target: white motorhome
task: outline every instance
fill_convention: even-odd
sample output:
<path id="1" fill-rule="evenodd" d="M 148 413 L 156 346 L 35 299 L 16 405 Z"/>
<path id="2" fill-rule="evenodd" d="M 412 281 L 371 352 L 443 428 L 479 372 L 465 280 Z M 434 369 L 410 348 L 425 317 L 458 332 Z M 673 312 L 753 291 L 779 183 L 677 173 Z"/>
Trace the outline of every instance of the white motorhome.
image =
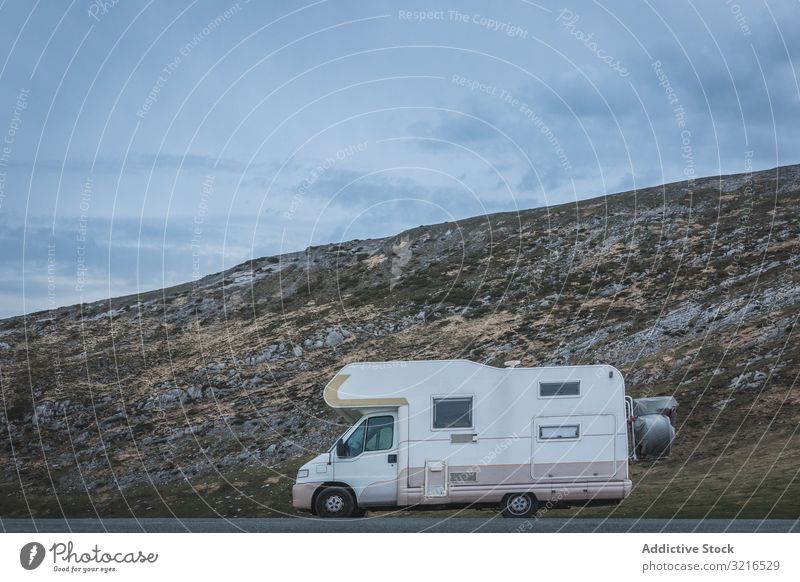
<path id="1" fill-rule="evenodd" d="M 356 516 L 372 508 L 499 507 L 507 518 L 534 515 L 541 504 L 565 505 L 618 502 L 630 493 L 632 484 L 628 476 L 628 429 L 629 407 L 622 375 L 616 368 L 606 365 L 529 368 L 514 367 L 498 368 L 464 360 L 355 363 L 345 366 L 324 388 L 324 401 L 352 424 L 330 450 L 301 466 L 293 490 L 293 506 L 326 517 Z"/>

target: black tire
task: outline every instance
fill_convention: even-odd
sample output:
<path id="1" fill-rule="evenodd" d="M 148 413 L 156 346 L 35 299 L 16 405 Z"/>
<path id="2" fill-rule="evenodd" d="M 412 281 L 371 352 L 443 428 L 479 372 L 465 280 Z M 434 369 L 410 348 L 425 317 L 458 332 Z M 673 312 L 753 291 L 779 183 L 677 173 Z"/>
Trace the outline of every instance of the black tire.
<path id="1" fill-rule="evenodd" d="M 502 501 L 501 514 L 506 518 L 526 518 L 534 516 L 538 510 L 538 502 L 532 494 L 528 493 L 513 493 L 505 496 Z"/>
<path id="2" fill-rule="evenodd" d="M 352 496 L 348 490 L 340 487 L 329 487 L 322 491 L 316 499 L 315 508 L 318 516 L 324 518 L 344 518 L 351 517 L 357 508 Z"/>

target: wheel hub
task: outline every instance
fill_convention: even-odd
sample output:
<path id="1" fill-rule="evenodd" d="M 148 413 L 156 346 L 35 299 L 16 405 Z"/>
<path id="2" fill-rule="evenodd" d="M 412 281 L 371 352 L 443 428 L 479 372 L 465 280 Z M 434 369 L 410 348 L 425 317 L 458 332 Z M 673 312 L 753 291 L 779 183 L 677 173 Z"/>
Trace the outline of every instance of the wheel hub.
<path id="1" fill-rule="evenodd" d="M 518 514 L 523 513 L 528 510 L 530 506 L 530 502 L 527 496 L 521 495 L 511 499 L 509 505 L 509 509 L 513 512 Z"/>
<path id="2" fill-rule="evenodd" d="M 325 503 L 326 509 L 332 513 L 338 513 L 343 509 L 344 505 L 344 500 L 341 496 L 337 495 L 333 495 L 328 497 Z"/>

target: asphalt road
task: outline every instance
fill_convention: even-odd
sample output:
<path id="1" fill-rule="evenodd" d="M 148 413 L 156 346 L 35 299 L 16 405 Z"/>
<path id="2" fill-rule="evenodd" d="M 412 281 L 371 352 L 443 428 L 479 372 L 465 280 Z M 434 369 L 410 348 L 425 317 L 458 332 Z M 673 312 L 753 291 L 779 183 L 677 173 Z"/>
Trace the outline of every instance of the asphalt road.
<path id="1" fill-rule="evenodd" d="M 545 533 L 564 532 L 586 533 L 593 532 L 800 532 L 800 520 L 650 519 L 579 519 L 551 518 L 530 520 L 522 519 L 505 519 L 498 517 L 475 518 L 395 517 L 378 516 L 358 519 L 276 518 L 196 518 L 179 520 L 170 518 L 123 519 L 0 519 L 0 531 L 11 533 L 152 532 L 263 532 L 268 533 L 335 532 L 375 533 L 386 532 L 430 532 L 449 533 L 472 532 L 500 533 L 523 532 Z"/>

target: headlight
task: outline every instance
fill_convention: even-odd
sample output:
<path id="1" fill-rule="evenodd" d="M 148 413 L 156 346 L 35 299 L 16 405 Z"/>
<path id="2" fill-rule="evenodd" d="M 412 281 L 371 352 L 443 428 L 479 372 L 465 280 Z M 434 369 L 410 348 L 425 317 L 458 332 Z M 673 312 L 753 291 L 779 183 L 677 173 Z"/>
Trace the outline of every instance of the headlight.
<path id="1" fill-rule="evenodd" d="M 304 478 L 308 477 L 309 473 L 308 469 L 300 469 L 297 474 L 297 478 Z"/>

